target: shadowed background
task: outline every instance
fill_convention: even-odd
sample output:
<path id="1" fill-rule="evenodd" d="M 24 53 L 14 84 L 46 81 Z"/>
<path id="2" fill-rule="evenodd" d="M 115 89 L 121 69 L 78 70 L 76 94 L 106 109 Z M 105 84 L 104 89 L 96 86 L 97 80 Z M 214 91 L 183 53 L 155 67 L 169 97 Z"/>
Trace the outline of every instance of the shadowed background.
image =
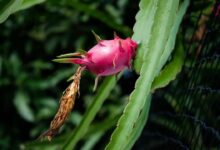
<path id="1" fill-rule="evenodd" d="M 51 145 L 48 145 L 34 141 L 39 135 L 49 127 L 50 122 L 55 114 L 58 106 L 59 99 L 63 91 L 68 85 L 66 81 L 75 71 L 76 66 L 68 64 L 57 64 L 50 61 L 58 55 L 71 52 L 79 49 L 83 49 L 87 50 L 96 43 L 91 31 L 92 29 L 104 39 L 112 39 L 114 30 L 123 38 L 132 35 L 132 28 L 135 22 L 135 16 L 138 10 L 138 1 L 124 0 L 117 1 L 111 0 L 56 1 L 50 0 L 25 10 L 20 11 L 10 16 L 4 23 L 0 24 L 0 96 L 1 101 L 0 118 L 0 149 L 53 149 L 58 147 L 65 139 L 69 131 L 72 131 L 79 123 L 94 94 L 92 90 L 94 82 L 94 76 L 86 71 L 83 75 L 80 88 L 81 96 L 77 100 L 73 111 L 69 119 L 62 129 L 60 133 Z M 156 91 L 153 98 L 148 122 L 141 136 L 134 147 L 134 149 L 142 150 L 147 149 L 205 149 L 219 149 L 220 138 L 219 113 L 218 109 L 220 96 L 219 91 L 220 80 L 219 75 L 220 70 L 219 57 L 219 18 L 218 11 L 220 2 L 196 0 L 191 3 L 180 29 L 178 41 L 183 43 L 185 54 L 185 59 L 182 71 L 174 81 L 167 87 Z M 114 128 L 118 118 L 127 102 L 129 94 L 133 89 L 135 81 L 138 75 L 133 72 L 125 72 L 94 120 L 92 125 L 85 137 L 80 142 L 77 146 L 80 149 L 102 149 L 109 140 L 109 136 Z M 100 135 L 99 128 L 103 129 Z"/>

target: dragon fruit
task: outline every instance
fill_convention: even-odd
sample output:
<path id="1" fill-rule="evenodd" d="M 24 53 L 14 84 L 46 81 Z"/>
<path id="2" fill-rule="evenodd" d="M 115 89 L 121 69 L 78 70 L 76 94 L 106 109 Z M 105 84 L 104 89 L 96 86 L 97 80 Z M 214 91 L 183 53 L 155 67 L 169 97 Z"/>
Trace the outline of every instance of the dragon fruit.
<path id="1" fill-rule="evenodd" d="M 77 64 L 84 67 L 88 70 L 97 75 L 95 86 L 96 87 L 98 80 L 99 76 L 107 76 L 111 75 L 116 74 L 125 69 L 126 68 L 131 68 L 131 61 L 135 54 L 138 44 L 130 38 L 122 39 L 118 36 L 117 37 L 116 33 L 113 40 L 103 40 L 97 35 L 93 32 L 94 35 L 98 43 L 87 52 L 79 52 L 61 55 L 56 59 L 54 61 L 62 63 L 72 63 Z"/>

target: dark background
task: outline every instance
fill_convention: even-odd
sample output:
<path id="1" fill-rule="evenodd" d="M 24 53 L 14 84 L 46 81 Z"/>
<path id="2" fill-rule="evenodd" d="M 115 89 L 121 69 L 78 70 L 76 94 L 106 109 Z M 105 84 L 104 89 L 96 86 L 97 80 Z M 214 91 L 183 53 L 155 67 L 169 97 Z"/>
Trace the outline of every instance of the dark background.
<path id="1" fill-rule="evenodd" d="M 67 87 L 68 83 L 65 81 L 75 72 L 76 66 L 68 64 L 57 64 L 50 61 L 58 55 L 71 52 L 81 48 L 87 50 L 96 43 L 91 31 L 92 29 L 104 39 L 112 39 L 114 30 L 123 38 L 132 35 L 132 28 L 135 22 L 135 16 L 138 10 L 138 1 L 124 0 L 119 1 L 111 0 L 84 0 L 74 4 L 68 3 L 62 3 L 58 1 L 48 1 L 30 8 L 26 10 L 20 11 L 10 16 L 4 23 L 0 24 L 0 98 L 1 102 L 0 109 L 0 149 L 24 149 L 25 145 L 31 144 L 39 135 L 49 127 L 50 122 L 55 114 L 58 106 L 58 102 L 63 90 Z M 220 73 L 219 54 L 220 41 L 219 36 L 219 16 L 217 13 L 219 6 L 219 2 L 199 0 L 191 1 L 190 6 L 185 16 L 180 29 L 179 34 L 185 50 L 186 57 L 182 72 L 178 76 L 168 87 L 156 91 L 153 98 L 148 122 L 141 136 L 134 147 L 135 150 L 188 149 L 219 149 L 220 137 L 219 94 L 220 84 L 219 71 Z M 133 89 L 134 83 L 138 76 L 135 72 L 126 72 L 116 86 L 98 114 L 94 122 L 95 123 L 101 122 L 107 116 L 115 116 L 116 119 L 123 109 L 129 94 Z M 82 117 L 85 110 L 91 102 L 91 98 L 94 94 L 92 91 L 95 76 L 87 72 L 83 76 L 80 89 L 81 96 L 77 100 L 73 111 L 70 118 L 61 130 L 59 137 L 74 129 Z M 95 145 L 94 149 L 102 149 L 108 141 L 114 126 L 112 126 Z M 77 146 L 82 148 L 88 139 L 83 139 Z M 95 8 L 92 12 L 84 10 L 89 10 Z"/>

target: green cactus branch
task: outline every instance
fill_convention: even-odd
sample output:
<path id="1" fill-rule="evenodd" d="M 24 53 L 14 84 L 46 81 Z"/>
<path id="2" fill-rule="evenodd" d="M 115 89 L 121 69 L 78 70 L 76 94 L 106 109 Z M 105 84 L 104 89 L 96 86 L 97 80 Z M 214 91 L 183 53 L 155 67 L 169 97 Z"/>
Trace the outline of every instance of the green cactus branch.
<path id="1" fill-rule="evenodd" d="M 148 104 L 146 100 L 150 93 L 151 85 L 156 75 L 160 63 L 157 63 L 164 51 L 164 47 L 165 47 L 170 35 L 171 30 L 174 23 L 177 11 L 178 11 L 179 1 L 175 0 L 170 0 L 166 1 L 154 1 L 155 5 L 152 6 L 156 7 L 156 12 L 154 18 L 153 24 L 149 39 L 149 42 L 144 43 L 143 41 L 141 44 L 144 45 L 137 50 L 143 51 L 142 66 L 141 64 L 140 76 L 136 82 L 135 86 L 135 90 L 131 93 L 129 101 L 119 121 L 115 130 L 112 135 L 109 143 L 106 148 L 108 150 L 125 149 L 124 145 L 131 135 L 135 125 L 139 117 L 141 111 L 143 111 L 143 107 Z M 143 21 L 142 18 L 146 20 L 143 15 L 138 15 L 136 19 L 137 19 L 137 25 L 139 21 Z M 144 4 L 150 3 L 150 1 L 143 0 L 140 5 L 142 9 Z M 139 28 L 136 26 L 134 31 L 136 31 L 143 28 Z M 137 40 L 139 39 L 134 39 L 138 36 L 134 36 L 133 39 Z M 144 9 L 139 11 L 145 11 Z M 140 22 L 139 25 L 143 25 Z M 140 58 L 135 58 L 138 59 Z"/>

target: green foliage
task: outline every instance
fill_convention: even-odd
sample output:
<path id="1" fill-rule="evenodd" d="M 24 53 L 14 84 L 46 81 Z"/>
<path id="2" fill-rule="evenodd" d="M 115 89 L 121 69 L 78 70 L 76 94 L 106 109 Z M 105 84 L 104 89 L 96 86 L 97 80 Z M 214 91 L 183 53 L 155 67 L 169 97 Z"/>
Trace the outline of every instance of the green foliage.
<path id="1" fill-rule="evenodd" d="M 98 6 L 92 5 L 88 5 L 81 2 L 77 0 L 63 0 L 63 2 L 64 4 L 69 6 L 81 12 L 85 12 L 84 13 L 99 20 L 113 29 L 119 32 L 121 32 L 125 34 L 127 36 L 131 35 L 131 31 L 130 28 L 115 21 L 116 19 L 115 17 L 107 14 L 100 11 L 96 8 Z M 110 20 L 112 21 L 109 21 Z"/>
<path id="2" fill-rule="evenodd" d="M 121 16 L 124 12 L 123 13 L 124 8 L 127 3 L 127 0 L 123 0 L 118 2 L 117 7 L 119 7 L 119 9 L 117 9 L 110 4 L 106 3 L 106 7 L 105 5 L 104 10 L 100 10 L 104 8 L 100 8 L 99 3 L 96 2 L 92 3 L 88 3 L 82 2 L 78 0 L 64 0 L 56 1 L 50 0 L 49 3 L 62 7 L 66 6 L 76 10 L 83 13 L 83 21 L 87 21 L 89 17 L 96 19 L 112 29 L 114 31 L 120 32 L 125 35 L 128 36 L 130 36 L 132 32 L 132 31 L 127 25 L 123 24 L 122 25 Z M 94 28 L 90 29 L 91 30 Z"/>
<path id="3" fill-rule="evenodd" d="M 15 96 L 14 103 L 15 107 L 16 107 L 18 112 L 20 113 L 21 117 L 22 117 L 26 120 L 32 122 L 34 121 L 34 116 L 29 104 L 30 103 L 30 99 L 28 99 L 28 97 L 26 93 L 19 91 L 18 91 Z"/>
<path id="4" fill-rule="evenodd" d="M 106 149 L 131 149 L 133 145 L 140 135 L 147 120 L 151 101 L 151 90 L 166 86 L 171 80 L 175 79 L 176 75 L 181 69 L 183 55 L 182 47 L 176 50 L 172 60 L 160 73 L 160 71 L 170 56 L 175 44 L 176 35 L 181 21 L 187 7 L 189 1 L 185 0 L 179 9 L 179 1 L 175 0 L 162 1 L 158 0 L 140 0 L 140 10 L 137 15 L 132 38 L 140 43 L 134 63 L 134 69 L 140 75 L 135 84 L 135 88 L 127 101 L 128 95 L 123 92 L 115 77 L 107 77 L 99 87 L 98 91 L 94 94 L 90 92 L 93 85 L 93 76 L 86 73 L 83 77 L 81 84 L 81 95 L 77 102 L 76 107 L 69 120 L 61 130 L 62 134 L 56 138 L 52 142 L 42 141 L 34 141 L 21 144 L 22 143 L 35 139 L 42 131 L 48 128 L 50 119 L 54 116 L 57 108 L 59 98 L 62 92 L 67 85 L 64 81 L 75 71 L 69 65 L 65 68 L 49 61 L 59 54 L 66 53 L 68 47 L 71 51 L 83 48 L 87 49 L 96 42 L 91 40 L 92 36 L 90 32 L 92 28 L 99 33 L 103 33 L 104 39 L 109 32 L 117 31 L 126 36 L 131 35 L 131 30 L 129 26 L 124 24 L 123 16 L 129 15 L 125 8 L 129 6 L 130 2 L 126 0 L 114 3 L 109 2 L 105 5 L 95 1 L 89 2 L 83 2 L 76 0 L 47 1 L 43 0 L 13 0 L 0 2 L 0 9 L 1 35 L 2 40 L 0 62 L 0 72 L 1 76 L 0 83 L 3 102 L 6 106 L 2 113 L 6 113 L 15 114 L 8 116 L 14 119 L 16 123 L 10 124 L 10 128 L 20 130 L 19 135 L 14 132 L 9 134 L 4 130 L 9 123 L 4 123 L 0 128 L 3 132 L 0 136 L 3 136 L 7 140 L 0 145 L 4 149 L 17 149 L 16 145 L 20 144 L 21 149 L 57 149 L 62 148 L 68 150 L 73 148 L 77 149 L 77 143 L 84 142 L 82 149 L 93 149 L 97 143 L 104 139 L 104 145 L 109 141 L 109 135 L 104 134 L 118 124 L 111 137 L 110 141 L 107 145 Z M 23 135 L 23 124 L 28 124 L 26 135 Z M 31 7 L 41 3 L 44 4 L 31 8 Z M 121 78 L 122 74 L 120 74 L 117 79 Z M 112 31 L 106 31 L 109 27 Z"/>
<path id="5" fill-rule="evenodd" d="M 6 20 L 9 16 L 11 14 L 15 12 L 17 8 L 19 8 L 21 6 L 22 0 L 12 0 L 6 1 L 6 0 L 0 3 L 1 4 L 0 7 L 1 5 L 0 10 L 0 23 L 1 23 Z"/>
<path id="6" fill-rule="evenodd" d="M 10 15 L 17 11 L 21 10 L 26 9 L 33 6 L 34 5 L 44 2 L 46 0 L 4 0 L 0 2 L 0 23 L 4 22 Z"/>
<path id="7" fill-rule="evenodd" d="M 29 8 L 37 4 L 39 4 L 44 2 L 47 0 L 22 0 L 22 3 L 20 7 L 16 9 L 18 10 L 15 11 L 17 11 Z"/>

